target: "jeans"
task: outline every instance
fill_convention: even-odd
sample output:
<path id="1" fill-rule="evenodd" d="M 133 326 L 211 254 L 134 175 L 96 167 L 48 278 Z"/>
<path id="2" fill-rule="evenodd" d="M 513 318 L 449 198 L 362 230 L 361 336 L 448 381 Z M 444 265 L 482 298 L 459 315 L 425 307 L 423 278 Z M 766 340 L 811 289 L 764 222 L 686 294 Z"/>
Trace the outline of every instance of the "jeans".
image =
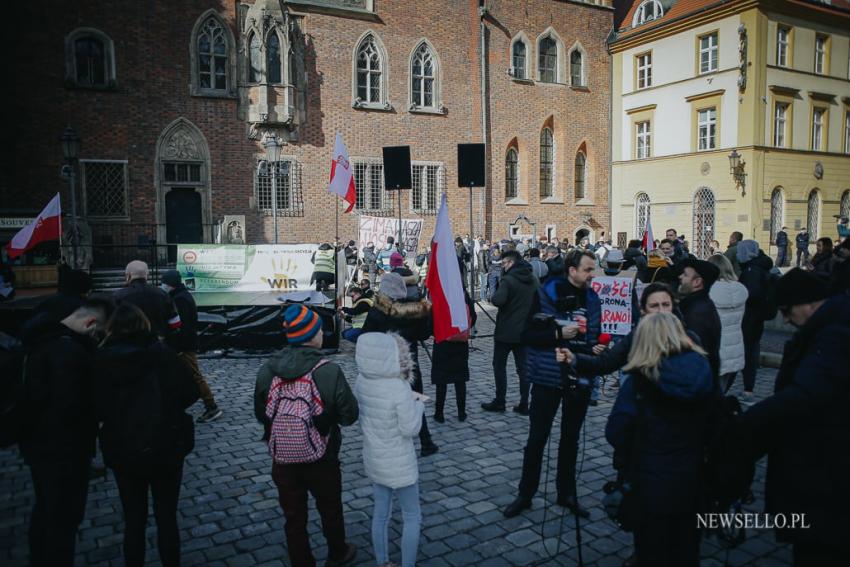
<path id="1" fill-rule="evenodd" d="M 809 258 L 809 253 L 807 248 L 797 248 L 796 261 L 796 267 L 801 267 L 801 255 L 802 257 L 802 262 L 803 266 L 808 262 Z"/>
<path id="2" fill-rule="evenodd" d="M 401 549 L 402 553 L 402 567 L 413 567 L 416 563 L 420 535 L 421 515 L 418 483 L 406 487 L 394 489 L 378 484 L 373 484 L 374 504 L 372 523 L 372 541 L 376 560 L 379 566 L 389 562 L 388 547 L 388 525 L 392 510 L 392 497 L 394 493 L 398 499 L 402 510 L 403 526 Z"/>
<path id="3" fill-rule="evenodd" d="M 575 495 L 576 477 L 576 462 L 579 436 L 588 407 L 589 393 L 586 388 L 566 390 L 534 384 L 531 391 L 530 422 L 529 434 L 524 453 L 522 475 L 519 487 L 520 496 L 530 500 L 537 492 L 540 480 L 542 461 L 553 422 L 559 407 L 562 407 L 561 427 L 558 451 L 558 459 L 556 485 L 559 497 L 564 498 Z"/>
<path id="4" fill-rule="evenodd" d="M 342 336 L 344 339 L 354 343 L 356 343 L 358 338 L 362 332 L 362 328 L 349 328 L 342 331 Z"/>
<path id="5" fill-rule="evenodd" d="M 528 401 L 529 386 L 525 376 L 525 352 L 524 347 L 520 344 L 510 343 L 494 340 L 493 357 L 493 367 L 495 383 L 495 401 L 502 404 L 506 404 L 507 376 L 507 365 L 508 355 L 512 352 L 520 383 L 520 405 L 527 405 Z"/>
<path id="6" fill-rule="evenodd" d="M 148 513 L 148 490 L 152 491 L 154 512 L 157 528 L 157 543 L 161 562 L 165 567 L 180 565 L 180 538 L 177 520 L 177 509 L 182 477 L 182 462 L 178 465 L 145 473 L 135 470 L 114 470 L 125 519 L 124 548 L 125 565 L 129 567 L 139 567 L 144 564 L 146 543 L 145 533 Z"/>
<path id="7" fill-rule="evenodd" d="M 489 302 L 497 290 L 498 286 L 501 276 L 495 273 L 489 273 L 487 277 L 487 288 L 488 286 L 487 294 L 487 298 Z"/>
<path id="8" fill-rule="evenodd" d="M 487 297 L 487 284 L 488 274 L 485 272 L 478 271 L 479 295 L 479 300 L 484 301 Z"/>
<path id="9" fill-rule="evenodd" d="M 291 565 L 299 567 L 314 567 L 316 563 L 311 550 L 307 529 L 308 511 L 307 494 L 312 494 L 316 502 L 316 508 L 321 518 L 323 533 L 327 541 L 329 558 L 339 560 L 345 556 L 347 549 L 341 497 L 341 474 L 339 462 L 335 459 L 326 458 L 315 463 L 285 465 L 273 463 L 272 477 L 278 489 L 279 501 L 285 516 L 285 531 L 289 556 Z"/>
<path id="10" fill-rule="evenodd" d="M 199 389 L 200 395 L 206 409 L 217 407 L 214 397 L 209 386 L 199 368 L 197 356 L 196 352 L 185 351 L 178 353 L 178 357 L 188 366 Z"/>
<path id="11" fill-rule="evenodd" d="M 776 263 L 777 267 L 783 267 L 787 265 L 788 257 L 788 246 L 778 247 L 777 263 Z"/>
<path id="12" fill-rule="evenodd" d="M 77 531 L 84 517 L 88 489 L 90 458 L 67 462 L 30 463 L 35 497 L 31 518 L 28 539 L 30 554 L 30 564 L 34 567 L 70 567 L 74 565 L 74 559 Z"/>

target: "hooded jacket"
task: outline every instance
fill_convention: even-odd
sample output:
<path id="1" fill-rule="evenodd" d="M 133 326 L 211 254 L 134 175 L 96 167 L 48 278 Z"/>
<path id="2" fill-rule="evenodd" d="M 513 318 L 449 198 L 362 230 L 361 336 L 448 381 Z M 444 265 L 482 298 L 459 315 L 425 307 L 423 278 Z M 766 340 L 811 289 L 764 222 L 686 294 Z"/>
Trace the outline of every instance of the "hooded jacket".
<path id="1" fill-rule="evenodd" d="M 169 292 L 169 294 L 179 315 L 181 322 L 180 328 L 170 341 L 170 345 L 178 352 L 198 352 L 198 315 L 196 303 L 193 297 L 183 283 L 180 283 Z"/>
<path id="2" fill-rule="evenodd" d="M 715 390 L 712 373 L 706 358 L 692 350 L 671 356 L 661 362 L 659 379 L 656 383 L 636 373 L 622 383 L 606 427 L 606 438 L 615 450 L 615 469 L 628 476 L 635 475 L 630 480 L 634 483 L 642 518 L 690 513 L 699 509 L 703 493 L 702 484 L 703 456 L 708 437 L 708 419 Z M 635 441 L 639 443 L 636 462 L 632 462 Z"/>
<path id="3" fill-rule="evenodd" d="M 398 332 L 411 346 L 411 350 L 416 350 L 417 342 L 428 338 L 431 333 L 430 315 L 431 311 L 431 304 L 426 300 L 414 301 L 394 300 L 379 292 L 362 328 L 364 333 L 375 332 Z"/>
<path id="4" fill-rule="evenodd" d="M 360 423 L 363 434 L 363 460 L 365 472 L 372 482 L 394 489 L 414 485 L 418 480 L 418 464 L 414 441 L 421 427 L 425 404 L 414 399 L 411 384 L 413 377 L 413 361 L 405 340 L 400 335 L 393 333 L 365 333 L 359 337 L 356 349 L 356 361 L 359 373 L 353 389 L 360 409 Z"/>
<path id="5" fill-rule="evenodd" d="M 746 288 L 742 283 L 717 280 L 710 289 L 709 295 L 717 310 L 721 325 L 720 360 L 720 375 L 740 371 L 745 367 L 745 355 L 741 325 L 743 320 L 748 293 Z"/>
<path id="6" fill-rule="evenodd" d="M 327 451 L 319 462 L 327 460 L 338 460 L 338 455 L 341 444 L 341 433 L 339 427 L 353 424 L 358 418 L 358 404 L 340 367 L 332 362 L 328 362 L 317 369 L 312 375 L 324 405 L 324 411 L 321 418 L 317 419 L 316 425 L 322 435 L 330 433 Z M 269 438 L 270 424 L 265 412 L 272 379 L 276 376 L 284 380 L 294 380 L 306 374 L 325 357 L 319 349 L 303 346 L 289 346 L 281 350 L 265 363 L 258 372 L 254 392 L 254 410 L 256 419 L 265 426 L 265 438 Z"/>
<path id="7" fill-rule="evenodd" d="M 767 306 L 768 294 L 770 282 L 770 271 L 773 266 L 773 261 L 760 250 L 759 250 L 755 258 L 741 264 L 741 272 L 739 280 L 747 289 L 748 295 L 742 327 L 745 339 L 759 334 L 763 328 L 765 311 Z"/>
<path id="8" fill-rule="evenodd" d="M 540 283 L 533 274 L 531 265 L 524 261 L 518 261 L 510 269 L 503 273 L 498 287 L 491 297 L 491 303 L 498 308 L 494 337 L 496 341 L 517 344 L 521 342 L 522 331 L 529 316 L 532 300 L 536 293 Z"/>
<path id="9" fill-rule="evenodd" d="M 682 297 L 679 306 L 683 316 L 684 328 L 693 332 L 700 338 L 700 342 L 703 348 L 707 353 L 711 368 L 715 375 L 719 375 L 720 365 L 720 350 L 722 327 L 718 311 L 709 294 L 709 290 L 703 289 Z"/>

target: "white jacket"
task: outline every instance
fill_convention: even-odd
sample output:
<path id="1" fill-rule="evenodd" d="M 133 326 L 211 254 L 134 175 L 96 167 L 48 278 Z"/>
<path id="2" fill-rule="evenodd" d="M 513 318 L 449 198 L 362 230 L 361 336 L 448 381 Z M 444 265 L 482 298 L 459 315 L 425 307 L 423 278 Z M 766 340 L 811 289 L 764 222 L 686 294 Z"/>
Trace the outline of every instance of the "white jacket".
<path id="1" fill-rule="evenodd" d="M 424 408 L 423 402 L 414 399 L 411 386 L 413 363 L 407 342 L 396 333 L 366 333 L 359 336 L 356 348 L 356 361 L 359 372 L 354 388 L 359 407 L 359 420 L 363 433 L 363 460 L 366 473 L 373 482 L 393 489 L 414 485 L 418 480 L 418 464 L 414 441 L 421 427 Z"/>
<path id="2" fill-rule="evenodd" d="M 742 370 L 745 365 L 745 355 L 741 325 L 743 319 L 748 292 L 745 286 L 738 282 L 722 281 L 718 280 L 712 286 L 709 294 L 716 307 L 722 325 L 720 352 L 720 375 Z"/>

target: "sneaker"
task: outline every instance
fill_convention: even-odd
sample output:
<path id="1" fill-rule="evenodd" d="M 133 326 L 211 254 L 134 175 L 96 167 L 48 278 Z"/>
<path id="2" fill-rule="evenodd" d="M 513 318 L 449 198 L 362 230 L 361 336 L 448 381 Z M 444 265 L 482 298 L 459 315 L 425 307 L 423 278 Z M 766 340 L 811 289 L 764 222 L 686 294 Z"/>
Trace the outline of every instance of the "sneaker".
<path id="1" fill-rule="evenodd" d="M 482 403 L 481 408 L 486 411 L 495 412 L 504 412 L 506 408 L 504 402 L 498 402 L 496 399 L 488 403 Z"/>
<path id="2" fill-rule="evenodd" d="M 354 544 L 349 544 L 346 551 L 345 555 L 340 559 L 335 560 L 329 558 L 325 563 L 325 567 L 340 567 L 349 564 L 354 561 L 357 553 L 357 548 Z"/>
<path id="3" fill-rule="evenodd" d="M 529 415 L 529 411 L 528 406 L 527 404 L 520 403 L 512 408 L 514 412 L 521 415 L 527 416 Z"/>
<path id="4" fill-rule="evenodd" d="M 223 415 L 222 410 L 216 406 L 210 408 L 206 408 L 205 410 L 196 420 L 197 423 L 207 423 L 219 418 Z"/>

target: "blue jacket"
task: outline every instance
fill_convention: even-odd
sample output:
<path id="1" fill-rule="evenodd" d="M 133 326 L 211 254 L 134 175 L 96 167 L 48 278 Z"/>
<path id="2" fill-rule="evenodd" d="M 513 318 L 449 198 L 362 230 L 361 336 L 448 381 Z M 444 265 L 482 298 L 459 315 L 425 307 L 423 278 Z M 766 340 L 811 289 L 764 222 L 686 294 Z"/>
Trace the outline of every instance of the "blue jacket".
<path id="1" fill-rule="evenodd" d="M 563 366 L 557 362 L 555 352 L 558 342 L 554 329 L 550 326 L 542 326 L 530 321 L 523 335 L 524 342 L 526 346 L 526 378 L 528 382 L 544 386 L 561 388 Z M 574 352 L 586 354 L 592 353 L 592 347 L 597 343 L 601 328 L 601 303 L 599 297 L 591 288 L 587 289 L 586 312 L 587 328 L 585 334 L 564 342 Z M 558 319 L 571 319 L 573 314 L 569 312 L 558 312 L 555 301 L 557 285 L 566 282 L 565 277 L 549 277 L 543 286 L 539 288 L 533 300 L 531 314 L 541 313 L 554 316 Z"/>
<path id="2" fill-rule="evenodd" d="M 784 231 L 780 230 L 777 234 L 775 239 L 775 243 L 777 247 L 788 247 L 788 234 Z"/>
<path id="3" fill-rule="evenodd" d="M 659 382 L 655 383 L 638 374 L 622 383 L 606 427 L 606 438 L 615 450 L 614 466 L 622 473 L 626 475 L 635 486 L 641 517 L 674 515 L 688 513 L 698 510 L 702 500 L 703 488 L 702 482 L 704 449 L 708 440 L 711 401 L 716 394 L 712 372 L 705 356 L 691 351 L 674 355 L 661 362 Z M 638 402 L 641 406 L 643 413 L 637 456 L 634 447 L 638 433 Z M 639 460 L 632 462 L 633 455 Z"/>

